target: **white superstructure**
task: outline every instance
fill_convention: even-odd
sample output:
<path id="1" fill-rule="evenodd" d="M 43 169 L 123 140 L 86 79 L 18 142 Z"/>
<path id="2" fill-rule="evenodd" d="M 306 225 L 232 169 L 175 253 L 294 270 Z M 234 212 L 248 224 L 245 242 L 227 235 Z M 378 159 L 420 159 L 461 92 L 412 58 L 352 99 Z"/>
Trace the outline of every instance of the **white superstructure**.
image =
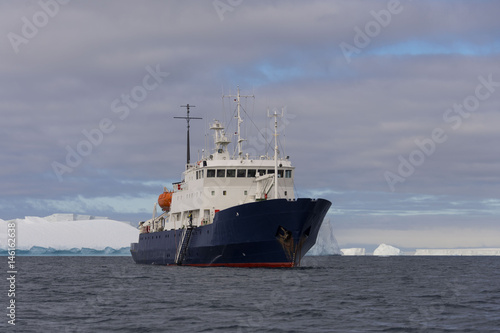
<path id="1" fill-rule="evenodd" d="M 294 169 L 288 157 L 279 157 L 277 138 L 277 119 L 280 115 L 275 112 L 270 116 L 275 118 L 275 143 L 274 156 L 263 156 L 253 157 L 243 153 L 241 149 L 241 143 L 245 140 L 238 134 L 238 155 L 233 158 L 229 155 L 228 146 L 231 142 L 226 135 L 224 127 L 219 121 L 215 120 L 210 127 L 213 132 L 215 147 L 213 152 L 196 163 L 186 165 L 186 169 L 182 175 L 182 181 L 173 184 L 170 208 L 158 217 L 155 216 L 141 225 L 141 232 L 151 232 L 183 228 L 189 225 L 198 226 L 213 223 L 215 214 L 219 211 L 234 206 L 261 200 L 283 199 L 294 200 Z M 238 104 L 237 114 L 239 134 L 242 121 L 240 114 L 240 96 L 238 88 L 238 95 L 234 96 Z"/>

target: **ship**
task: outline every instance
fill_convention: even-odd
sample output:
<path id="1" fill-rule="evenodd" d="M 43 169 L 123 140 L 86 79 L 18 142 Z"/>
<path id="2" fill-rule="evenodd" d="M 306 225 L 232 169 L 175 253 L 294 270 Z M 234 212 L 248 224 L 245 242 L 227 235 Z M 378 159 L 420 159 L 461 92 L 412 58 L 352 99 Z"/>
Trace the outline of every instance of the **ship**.
<path id="1" fill-rule="evenodd" d="M 236 103 L 237 140 L 231 155 L 228 147 L 230 143 L 223 124 L 216 119 L 209 125 L 213 135 L 215 148 L 195 163 L 190 163 L 189 121 L 202 118 L 190 117 L 190 104 L 183 106 L 187 108 L 187 117 L 175 117 L 187 120 L 187 162 L 180 181 L 173 183 L 171 191 L 165 187 L 155 204 L 153 218 L 139 223 L 139 241 L 131 244 L 130 250 L 133 260 L 139 264 L 198 266 L 254 267 L 299 267 L 303 257 L 315 243 L 322 223 L 332 203 L 326 199 L 316 198 L 295 198 L 294 187 L 295 169 L 288 156 L 281 156 L 278 146 L 278 119 L 283 116 L 283 111 L 268 112 L 268 116 L 274 118 L 274 155 L 251 156 L 243 151 L 241 128 L 243 121 L 241 114 L 241 98 L 251 96 L 242 96 L 238 87 L 236 95 L 229 95 Z M 157 217 L 157 204 L 163 210 Z"/>

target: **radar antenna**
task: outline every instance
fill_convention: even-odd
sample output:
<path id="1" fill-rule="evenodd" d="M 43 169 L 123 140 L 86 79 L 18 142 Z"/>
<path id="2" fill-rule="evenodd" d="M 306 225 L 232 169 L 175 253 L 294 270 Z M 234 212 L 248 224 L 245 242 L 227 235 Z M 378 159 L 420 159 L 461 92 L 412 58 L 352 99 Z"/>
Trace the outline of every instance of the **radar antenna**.
<path id="1" fill-rule="evenodd" d="M 173 118 L 180 119 L 186 119 L 187 123 L 187 166 L 189 166 L 190 162 L 190 120 L 193 119 L 202 119 L 204 118 L 194 117 L 190 117 L 190 107 L 196 107 L 193 105 L 187 104 L 180 107 L 185 107 L 187 110 L 187 116 L 185 117 L 175 117 Z"/>

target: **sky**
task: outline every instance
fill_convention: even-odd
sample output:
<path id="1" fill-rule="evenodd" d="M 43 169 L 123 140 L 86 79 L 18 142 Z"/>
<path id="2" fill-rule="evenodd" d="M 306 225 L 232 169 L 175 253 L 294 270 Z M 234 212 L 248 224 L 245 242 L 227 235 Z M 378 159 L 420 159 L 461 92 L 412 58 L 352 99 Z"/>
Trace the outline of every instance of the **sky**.
<path id="1" fill-rule="evenodd" d="M 243 99 L 245 150 L 258 154 L 271 153 L 256 128 L 271 128 L 266 109 L 285 110 L 280 137 L 282 154 L 289 155 L 295 167 L 296 196 L 328 198 L 333 204 L 328 216 L 340 247 L 375 247 L 382 242 L 402 248 L 477 247 L 500 247 L 500 29 L 498 1 L 351 1 L 260 1 L 226 0 L 204 1 L 143 1 L 13 0 L 0 2 L 0 219 L 9 219 L 65 213 L 93 214 L 131 222 L 149 218 L 158 195 L 173 182 L 179 181 L 185 164 L 185 121 L 173 118 L 185 116 L 184 104 L 194 105 L 190 116 L 204 118 L 191 121 L 191 160 L 196 161 L 206 147 L 208 124 L 215 118 L 234 128 L 234 102 L 221 96 L 235 94 L 238 85 L 242 94 L 256 97 Z"/>

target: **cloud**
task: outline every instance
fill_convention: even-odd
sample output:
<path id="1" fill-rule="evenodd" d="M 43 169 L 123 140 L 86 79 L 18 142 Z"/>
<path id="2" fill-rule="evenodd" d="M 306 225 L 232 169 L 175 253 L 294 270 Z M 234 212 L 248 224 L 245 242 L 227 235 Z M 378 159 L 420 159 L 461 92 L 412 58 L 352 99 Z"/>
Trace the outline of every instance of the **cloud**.
<path id="1" fill-rule="evenodd" d="M 254 122 L 265 127 L 267 108 L 284 107 L 291 116 L 281 139 L 283 148 L 297 167 L 297 193 L 318 193 L 336 201 L 331 211 L 344 217 L 364 215 L 362 222 L 352 221 L 354 229 L 370 220 L 382 223 L 379 230 L 390 230 L 406 214 L 414 215 L 459 213 L 473 220 L 478 210 L 487 215 L 484 201 L 499 199 L 498 136 L 500 89 L 496 88 L 455 130 L 444 118 L 446 111 L 475 93 L 481 75 L 500 83 L 497 2 L 439 1 L 400 2 L 401 9 L 348 63 L 339 45 L 343 42 L 355 45 L 356 27 L 362 30 L 388 7 L 387 1 L 353 1 L 334 3 L 327 1 L 245 1 L 220 17 L 211 2 L 179 1 L 109 1 L 105 3 L 73 2 L 60 6 L 59 11 L 15 52 L 8 33 L 22 34 L 23 24 L 41 10 L 39 2 L 28 2 L 22 7 L 6 1 L 0 5 L 0 94 L 0 193 L 4 218 L 55 212 L 85 198 L 82 208 L 99 211 L 99 215 L 119 214 L 121 198 L 155 197 L 162 189 L 143 184 L 177 181 L 184 167 L 185 125 L 172 117 L 185 114 L 179 105 L 194 104 L 193 115 L 205 118 L 192 125 L 192 160 L 205 148 L 207 125 L 215 117 L 230 123 L 234 107 L 219 97 L 239 84 L 243 93 L 257 96 L 245 105 Z M 430 138 L 435 128 L 443 128 L 448 138 L 403 182 L 397 183 L 393 194 L 383 174 L 387 171 L 397 174 L 402 158 L 408 159 L 417 146 L 415 141 Z M 59 182 L 51 164 L 55 161 L 65 165 L 69 147 L 74 150 L 103 119 L 110 119 L 115 128 Z M 169 75 L 122 119 L 112 104 L 142 85 L 148 68 L 158 66 Z M 246 118 L 246 138 L 256 138 L 258 133 Z M 467 202 L 467 208 L 450 207 L 449 202 Z M 438 199 L 434 200 L 406 200 L 411 197 Z M 438 223 L 451 227 L 448 219 Z M 335 193 L 347 194 L 344 199 Z"/>

